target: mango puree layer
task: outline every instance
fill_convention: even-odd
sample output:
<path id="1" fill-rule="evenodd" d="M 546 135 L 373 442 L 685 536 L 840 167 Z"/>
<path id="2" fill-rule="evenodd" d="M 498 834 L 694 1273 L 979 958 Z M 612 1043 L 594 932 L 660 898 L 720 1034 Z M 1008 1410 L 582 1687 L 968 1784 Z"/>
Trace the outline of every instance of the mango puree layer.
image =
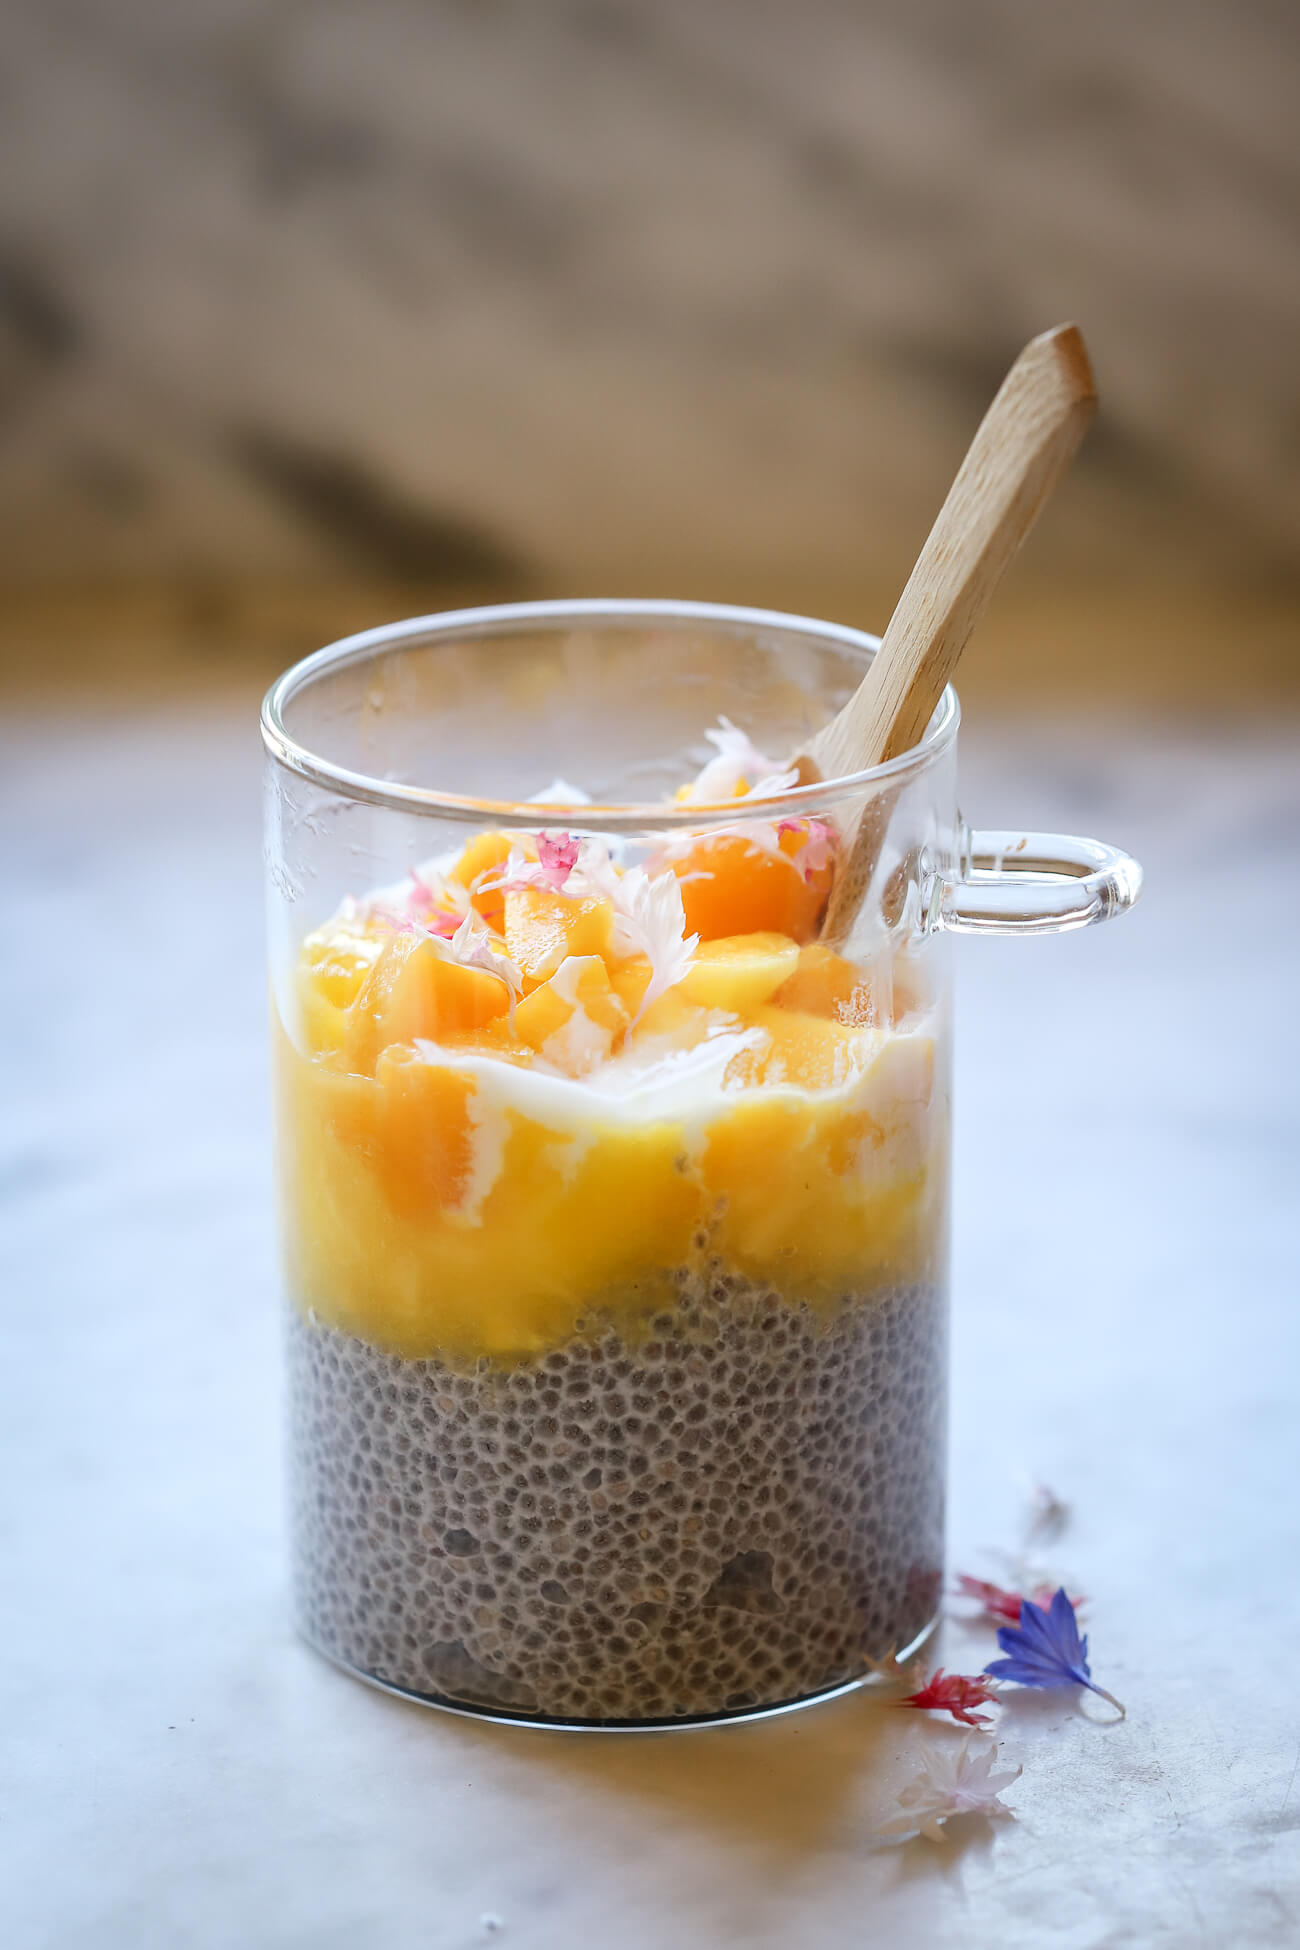
<path id="1" fill-rule="evenodd" d="M 948 1112 L 927 1015 L 912 1008 L 899 1022 L 875 1005 L 848 963 L 771 931 L 702 943 L 688 977 L 635 1017 L 645 974 L 597 953 L 590 914 L 573 918 L 585 935 L 551 950 L 549 976 L 539 960 L 515 1011 L 491 975 L 455 968 L 425 940 L 387 938 L 367 924 L 322 930 L 304 945 L 289 1025 L 277 1021 L 275 1058 L 280 1166 L 289 1289 L 304 1312 L 404 1357 L 519 1359 L 564 1343 L 596 1308 L 630 1333 L 679 1295 L 681 1278 L 717 1266 L 824 1312 L 875 1287 L 942 1277 Z"/>

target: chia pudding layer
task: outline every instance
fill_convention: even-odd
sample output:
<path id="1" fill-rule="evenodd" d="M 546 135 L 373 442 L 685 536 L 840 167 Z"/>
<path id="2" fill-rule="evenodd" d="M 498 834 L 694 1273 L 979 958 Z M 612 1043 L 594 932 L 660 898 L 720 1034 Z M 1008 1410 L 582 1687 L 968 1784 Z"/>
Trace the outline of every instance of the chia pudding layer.
<path id="1" fill-rule="evenodd" d="M 847 1294 L 827 1313 L 741 1280 L 717 1265 L 679 1276 L 675 1305 L 633 1326 L 622 1309 L 590 1312 L 565 1344 L 512 1362 L 404 1358 L 293 1310 L 289 1328 L 295 1574 L 301 1627 L 325 1653 L 368 1676 L 415 1694 L 547 1721 L 638 1722 L 707 1717 L 797 1701 L 862 1674 L 864 1662 L 914 1642 L 935 1614 L 941 1579 L 946 1432 L 947 1296 L 937 1284 L 889 1285 Z"/>

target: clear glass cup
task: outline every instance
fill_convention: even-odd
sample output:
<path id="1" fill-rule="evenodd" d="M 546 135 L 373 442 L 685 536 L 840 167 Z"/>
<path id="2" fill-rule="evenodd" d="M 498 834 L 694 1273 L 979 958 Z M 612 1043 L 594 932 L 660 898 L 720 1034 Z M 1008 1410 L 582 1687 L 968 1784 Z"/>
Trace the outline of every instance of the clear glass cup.
<path id="1" fill-rule="evenodd" d="M 309 1642 L 360 1678 L 434 1705 L 518 1721 L 605 1727 L 686 1724 L 779 1711 L 864 1682 L 872 1661 L 912 1652 L 934 1628 L 943 1577 L 946 1419 L 951 934 L 1063 930 L 1108 918 L 1137 899 L 1141 871 L 1128 856 L 1091 840 L 966 829 L 954 797 L 958 701 L 947 692 L 920 746 L 874 771 L 737 805 L 675 800 L 710 752 L 701 734 L 724 715 L 769 754 L 794 753 L 856 687 L 878 640 L 850 629 L 775 613 L 669 601 L 518 604 L 414 619 L 332 644 L 282 676 L 263 706 L 279 1174 L 288 1319 L 292 1525 L 298 1619 Z M 443 997 L 432 1041 L 372 971 L 410 949 L 441 983 L 446 964 L 425 947 L 430 883 L 484 833 L 489 858 L 543 831 L 674 882 L 703 942 L 685 975 L 639 1014 L 627 964 L 573 933 L 563 945 L 597 979 L 626 1054 L 606 1065 L 535 1033 L 536 1060 L 510 1040 L 559 1000 L 507 997 L 488 960 L 464 990 L 496 1012 L 485 1028 Z M 878 861 L 851 934 L 833 953 L 816 942 L 820 835 L 865 817 L 874 821 Z M 593 1004 L 583 1030 L 616 1052 Z"/>

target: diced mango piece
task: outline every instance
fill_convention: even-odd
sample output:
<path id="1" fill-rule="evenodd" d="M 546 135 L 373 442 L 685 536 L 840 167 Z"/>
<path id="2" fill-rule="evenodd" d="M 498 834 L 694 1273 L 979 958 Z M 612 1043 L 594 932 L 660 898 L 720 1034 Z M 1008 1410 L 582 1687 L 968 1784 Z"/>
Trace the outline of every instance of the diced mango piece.
<path id="1" fill-rule="evenodd" d="M 520 970 L 526 991 L 549 979 L 567 957 L 608 956 L 612 953 L 613 911 L 611 904 L 602 898 L 574 898 L 542 888 L 528 887 L 507 892 L 504 907 L 504 930 L 507 953 Z"/>
<path id="2" fill-rule="evenodd" d="M 701 1172 L 707 1195 L 723 1206 L 723 1232 L 780 1246 L 800 1233 L 787 1225 L 792 1206 L 808 1204 L 809 1193 L 818 1187 L 822 1164 L 816 1143 L 817 1123 L 809 1107 L 789 1098 L 747 1093 L 739 1098 L 731 1115 L 718 1119 L 709 1127 Z"/>
<path id="3" fill-rule="evenodd" d="M 813 937 L 830 888 L 831 868 L 823 865 L 807 879 L 792 858 L 803 844 L 803 832 L 795 830 L 780 834 L 780 854 L 768 853 L 741 834 L 703 836 L 687 853 L 670 864 L 681 882 L 687 933 L 698 933 L 702 940 L 766 931 L 781 933 L 803 943 Z"/>
<path id="4" fill-rule="evenodd" d="M 479 1028 L 507 1010 L 509 997 L 505 983 L 483 970 L 465 967 L 447 957 L 443 945 L 413 929 L 392 937 L 347 1011 L 343 1049 L 350 1066 L 361 1073 L 372 1074 L 380 1050 L 392 1043 L 409 1043 L 419 1038 L 435 1040 L 443 1033 Z"/>
<path id="5" fill-rule="evenodd" d="M 652 975 L 651 963 L 646 955 L 638 955 L 607 963 L 611 986 L 622 1001 L 631 1016 L 635 1016 L 640 1007 Z"/>
<path id="6" fill-rule="evenodd" d="M 473 1160 L 471 1122 L 468 1107 L 476 1086 L 472 1076 L 425 1060 L 409 1045 L 397 1044 L 384 1049 L 377 1061 L 379 1156 L 376 1160 L 392 1210 L 408 1218 L 461 1204 L 468 1186 Z"/>
<path id="7" fill-rule="evenodd" d="M 685 998 L 704 1007 L 723 1009 L 741 1015 L 770 999 L 793 975 L 799 963 L 800 949 L 792 938 L 775 932 L 758 932 L 700 942 L 689 967 L 677 987 Z"/>
<path id="8" fill-rule="evenodd" d="M 610 1055 L 615 1044 L 626 1032 L 630 1014 L 613 989 L 604 963 L 598 956 L 568 957 L 550 980 L 538 986 L 518 1004 L 515 1014 L 515 1033 L 548 1061 L 572 1075 L 582 1075 Z"/>
<path id="9" fill-rule="evenodd" d="M 535 1053 L 531 1046 L 518 1040 L 506 1016 L 502 1015 L 483 1027 L 441 1033 L 438 1040 L 441 1048 L 466 1054 L 488 1056 L 526 1067 L 533 1064 Z"/>
<path id="10" fill-rule="evenodd" d="M 675 985 L 653 1001 L 640 1018 L 633 1033 L 635 1039 L 662 1038 L 676 1048 L 687 1048 L 704 1040 L 718 1019 L 699 1004 L 688 999 L 681 991 L 680 985 Z"/>
<path id="11" fill-rule="evenodd" d="M 767 1045 L 736 1057 L 729 1072 L 730 1081 L 772 1086 L 784 1084 L 807 1090 L 835 1088 L 861 1072 L 875 1048 L 870 1032 L 821 1017 L 767 1004 L 753 1010 L 747 1021 L 767 1033 Z"/>
<path id="12" fill-rule="evenodd" d="M 315 984 L 310 970 L 303 969 L 299 975 L 299 1020 L 303 1045 L 307 1053 L 314 1056 L 325 1052 L 341 1050 L 344 1043 L 347 1020 L 346 1011 L 329 1001 Z"/>
<path id="13" fill-rule="evenodd" d="M 923 1262 L 937 1220 L 923 1163 L 910 1176 L 878 1168 L 875 1127 L 869 1115 L 815 1099 L 754 1091 L 742 1093 L 731 1112 L 711 1125 L 701 1170 L 706 1192 L 719 1214 L 714 1249 L 728 1261 L 754 1276 L 772 1278 L 786 1291 L 800 1287 L 837 1305 L 845 1289 Z"/>
<path id="14" fill-rule="evenodd" d="M 342 1048 L 348 1007 L 384 948 L 384 936 L 347 925 L 334 925 L 317 930 L 303 941 L 298 980 L 301 1033 L 306 1050 L 312 1054 Z"/>
<path id="15" fill-rule="evenodd" d="M 700 793 L 698 781 L 684 784 L 675 789 L 674 798 L 677 803 L 690 803 L 695 799 L 698 791 L 701 802 L 706 799 L 716 803 L 726 798 L 743 798 L 751 789 L 751 781 L 743 775 L 736 778 L 729 794 L 719 790 L 715 793 Z"/>
<path id="16" fill-rule="evenodd" d="M 783 1007 L 853 1025 L 872 1021 L 875 1013 L 871 988 L 853 963 L 822 945 L 813 943 L 800 950 L 797 968 L 776 994 L 776 1001 Z"/>
<path id="17" fill-rule="evenodd" d="M 487 892 L 473 892 L 473 883 L 478 877 L 495 873 L 507 861 L 512 845 L 510 836 L 501 832 L 488 832 L 476 836 L 468 843 L 449 875 L 471 892 L 471 904 L 489 926 L 498 932 L 502 932 L 505 896 L 503 890 L 497 889 Z"/>
<path id="18" fill-rule="evenodd" d="M 574 1014 L 575 1004 L 561 997 L 549 981 L 538 986 L 516 1006 L 515 1034 L 538 1052 L 550 1036 L 563 1029 Z"/>
<path id="19" fill-rule="evenodd" d="M 372 1159 L 378 1155 L 380 1141 L 378 1133 L 379 1095 L 374 1079 L 349 1073 L 337 1053 L 327 1053 L 312 1059 L 306 1073 L 312 1084 L 314 1112 L 324 1134 L 348 1151 Z"/>
<path id="20" fill-rule="evenodd" d="M 307 936 L 302 947 L 302 961 L 321 997 L 337 1008 L 343 1009 L 353 1000 L 368 972 L 383 951 L 384 939 L 382 935 L 344 926 L 327 926 Z"/>

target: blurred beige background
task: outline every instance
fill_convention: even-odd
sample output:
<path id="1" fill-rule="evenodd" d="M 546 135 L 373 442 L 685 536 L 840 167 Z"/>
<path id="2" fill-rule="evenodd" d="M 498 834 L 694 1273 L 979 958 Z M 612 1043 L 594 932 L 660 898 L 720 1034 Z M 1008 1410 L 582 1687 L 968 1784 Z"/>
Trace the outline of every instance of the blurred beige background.
<path id="1" fill-rule="evenodd" d="M 981 411 L 1022 340 L 1066 316 L 1083 324 L 1100 378 L 1102 416 L 970 656 L 966 690 L 1232 702 L 1215 659 L 1229 647 L 1233 687 L 1272 698 L 1295 687 L 1300 495 L 1297 10 L 1290 0 L 1104 0 L 1083 10 L 1024 0 L 386 0 L 177 0 L 7 0 L 0 36 L 0 648 L 11 681 L 257 676 L 346 628 L 469 595 L 665 593 L 786 605 L 881 627 Z"/>

